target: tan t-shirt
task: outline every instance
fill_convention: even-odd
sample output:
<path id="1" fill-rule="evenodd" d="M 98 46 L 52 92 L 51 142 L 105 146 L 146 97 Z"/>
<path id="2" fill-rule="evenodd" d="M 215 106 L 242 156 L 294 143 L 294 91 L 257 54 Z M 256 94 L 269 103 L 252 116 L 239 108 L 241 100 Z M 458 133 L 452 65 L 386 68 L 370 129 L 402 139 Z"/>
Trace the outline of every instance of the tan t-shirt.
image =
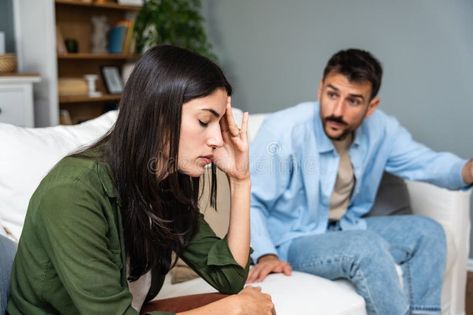
<path id="1" fill-rule="evenodd" d="M 339 167 L 335 185 L 330 200 L 329 220 L 334 221 L 338 220 L 346 213 L 355 184 L 355 178 L 352 165 L 348 154 L 348 150 L 352 142 L 352 136 L 350 136 L 340 141 L 332 141 L 340 157 Z"/>

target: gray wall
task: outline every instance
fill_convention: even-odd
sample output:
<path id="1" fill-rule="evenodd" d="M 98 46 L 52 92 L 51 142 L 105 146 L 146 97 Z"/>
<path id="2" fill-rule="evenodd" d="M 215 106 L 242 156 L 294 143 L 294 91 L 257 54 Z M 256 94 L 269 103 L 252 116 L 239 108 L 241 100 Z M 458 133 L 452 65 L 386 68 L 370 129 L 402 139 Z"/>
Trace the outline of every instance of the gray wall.
<path id="1" fill-rule="evenodd" d="M 380 94 L 384 111 L 397 117 L 412 133 L 415 138 L 436 150 L 451 151 L 465 158 L 473 158 L 473 0 L 406 0 L 400 1 L 378 0 L 237 0 L 203 0 L 203 9 L 209 36 L 222 65 L 235 89 L 233 104 L 252 113 L 273 111 L 294 105 L 299 102 L 314 99 L 316 90 L 324 64 L 333 53 L 343 48 L 354 47 L 368 49 L 382 61 L 385 71 L 383 86 Z"/>
<path id="2" fill-rule="evenodd" d="M 13 5 L 12 0 L 0 0 L 0 32 L 5 32 L 5 48 L 7 53 L 11 53 L 15 52 L 15 42 L 14 44 L 15 38 L 14 30 L 13 9 Z"/>

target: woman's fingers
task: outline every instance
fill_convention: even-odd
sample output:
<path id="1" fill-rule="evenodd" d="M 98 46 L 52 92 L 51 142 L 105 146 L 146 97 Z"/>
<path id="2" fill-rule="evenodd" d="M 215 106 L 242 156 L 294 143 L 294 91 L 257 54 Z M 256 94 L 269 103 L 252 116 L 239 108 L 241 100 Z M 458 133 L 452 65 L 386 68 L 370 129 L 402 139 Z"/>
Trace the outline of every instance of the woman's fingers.
<path id="1" fill-rule="evenodd" d="M 234 119 L 231 103 L 231 97 L 229 97 L 228 100 L 226 111 L 226 118 L 229 130 L 232 137 L 236 137 L 240 135 L 240 130 L 236 124 L 235 120 Z"/>
<path id="2" fill-rule="evenodd" d="M 249 117 L 249 113 L 248 112 L 244 112 L 243 115 L 241 127 L 240 131 L 240 135 L 242 140 L 246 141 L 248 140 L 247 137 L 248 137 L 247 133 Z"/>

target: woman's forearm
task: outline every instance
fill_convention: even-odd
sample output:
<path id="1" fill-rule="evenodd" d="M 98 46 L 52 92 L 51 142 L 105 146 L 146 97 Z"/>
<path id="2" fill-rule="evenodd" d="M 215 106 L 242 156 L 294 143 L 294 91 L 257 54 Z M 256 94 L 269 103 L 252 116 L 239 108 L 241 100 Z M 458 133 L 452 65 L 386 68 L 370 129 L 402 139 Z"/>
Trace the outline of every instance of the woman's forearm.
<path id="1" fill-rule="evenodd" d="M 230 250 L 237 263 L 244 268 L 248 264 L 250 236 L 250 193 L 251 183 L 249 178 L 244 180 L 236 181 L 229 178 L 231 197 L 230 208 L 230 218 L 227 239 Z"/>

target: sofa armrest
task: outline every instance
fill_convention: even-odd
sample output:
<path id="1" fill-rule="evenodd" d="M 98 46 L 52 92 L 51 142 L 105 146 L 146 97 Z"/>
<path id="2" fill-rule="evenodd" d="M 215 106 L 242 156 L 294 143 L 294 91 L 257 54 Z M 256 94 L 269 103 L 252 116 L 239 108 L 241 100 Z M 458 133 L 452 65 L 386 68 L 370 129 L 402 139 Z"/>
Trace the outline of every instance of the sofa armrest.
<path id="1" fill-rule="evenodd" d="M 413 214 L 423 215 L 431 218 L 437 221 L 444 227 L 447 238 L 447 264 L 442 295 L 442 314 L 464 314 L 465 308 L 466 269 L 468 258 L 470 238 L 470 202 L 471 190 L 467 191 L 452 191 L 434 186 L 426 183 L 407 181 Z"/>
<path id="2" fill-rule="evenodd" d="M 470 200 L 471 190 L 465 191 L 452 191 L 426 183 L 407 181 L 407 184 L 411 200 L 411 206 L 414 214 L 424 215 L 434 219 L 443 225 L 455 230 L 459 230 L 460 227 L 465 227 L 469 226 L 470 208 Z M 456 245 L 460 245 L 458 242 Z"/>

